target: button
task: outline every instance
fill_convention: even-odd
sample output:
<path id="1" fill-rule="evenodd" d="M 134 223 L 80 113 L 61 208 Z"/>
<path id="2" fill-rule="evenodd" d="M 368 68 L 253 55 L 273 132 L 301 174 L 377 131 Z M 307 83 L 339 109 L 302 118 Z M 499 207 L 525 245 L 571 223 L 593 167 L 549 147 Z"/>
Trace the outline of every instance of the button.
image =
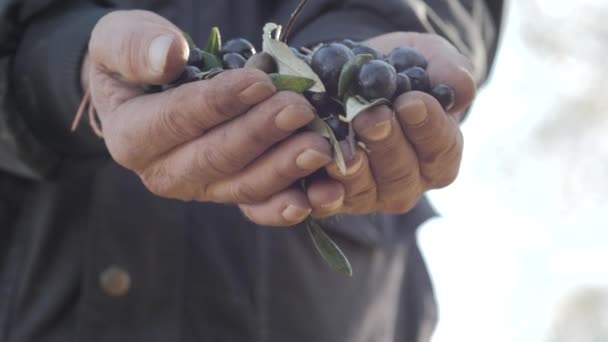
<path id="1" fill-rule="evenodd" d="M 100 274 L 100 285 L 102 289 L 106 294 L 110 296 L 115 297 L 125 296 L 128 292 L 130 288 L 131 281 L 129 273 L 123 269 L 119 267 L 115 266 L 110 266 Z"/>

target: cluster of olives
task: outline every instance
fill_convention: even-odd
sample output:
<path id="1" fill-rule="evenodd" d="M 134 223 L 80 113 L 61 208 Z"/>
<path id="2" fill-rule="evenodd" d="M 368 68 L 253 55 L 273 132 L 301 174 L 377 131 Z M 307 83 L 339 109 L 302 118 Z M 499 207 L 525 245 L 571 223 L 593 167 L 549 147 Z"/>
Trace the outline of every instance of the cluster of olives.
<path id="1" fill-rule="evenodd" d="M 349 132 L 349 125 L 340 117 L 344 115 L 344 105 L 338 94 L 340 77 L 345 65 L 359 55 L 369 55 L 368 61 L 361 65 L 356 73 L 354 89 L 356 94 L 368 101 L 383 99 L 391 101 L 404 93 L 411 91 L 423 91 L 435 97 L 445 110 L 450 110 L 455 103 L 455 91 L 450 87 L 443 84 L 432 86 L 427 71 L 428 62 L 424 55 L 412 47 L 397 47 L 386 56 L 380 52 L 368 46 L 347 39 L 342 41 L 322 45 L 314 50 L 290 47 L 291 52 L 297 57 L 308 64 L 323 83 L 327 93 L 304 92 L 304 94 L 317 110 L 319 117 L 325 121 L 333 131 L 338 140 L 344 140 Z M 245 39 L 237 38 L 224 43 L 213 61 L 205 57 L 205 51 L 193 46 L 191 49 L 187 65 L 179 78 L 163 88 L 173 87 L 190 82 L 210 78 L 224 70 L 244 68 L 257 68 L 269 74 L 278 72 L 277 65 L 273 57 L 265 52 L 257 52 L 253 44 Z"/>

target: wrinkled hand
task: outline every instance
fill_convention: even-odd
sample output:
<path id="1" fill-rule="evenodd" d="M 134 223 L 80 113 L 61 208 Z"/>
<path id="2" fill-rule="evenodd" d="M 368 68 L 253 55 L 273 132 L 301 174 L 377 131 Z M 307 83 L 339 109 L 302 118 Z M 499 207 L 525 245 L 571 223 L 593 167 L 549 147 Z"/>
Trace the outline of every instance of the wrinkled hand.
<path id="1" fill-rule="evenodd" d="M 463 148 L 463 139 L 459 126 L 460 117 L 475 97 L 476 85 L 470 72 L 471 68 L 469 61 L 444 39 L 434 35 L 413 33 L 393 33 L 377 37 L 367 42 L 371 46 L 387 54 L 396 46 L 413 46 L 427 56 L 429 62 L 428 71 L 432 84 L 445 83 L 456 91 L 456 104 L 447 114 L 435 99 L 427 94 L 415 91 L 403 94 L 393 104 L 394 112 L 386 106 L 379 106 L 359 115 L 352 124 L 360 140 L 364 142 L 369 152 L 358 150 L 354 159 L 349 163 L 346 175 L 341 175 L 335 163 L 327 167 L 329 178 L 318 180 L 308 187 L 308 197 L 314 209 L 313 216 L 322 217 L 341 213 L 364 214 L 375 212 L 392 213 L 404 213 L 412 209 L 427 190 L 445 187 L 453 182 L 458 174 Z"/>
<path id="2" fill-rule="evenodd" d="M 93 31 L 89 46 L 89 55 L 84 77 L 103 128 L 106 146 L 115 161 L 136 173 L 151 192 L 163 197 L 187 200 L 240 204 L 255 223 L 282 226 L 298 223 L 309 215 L 311 208 L 304 193 L 292 184 L 332 162 L 330 146 L 324 138 L 313 132 L 292 134 L 314 118 L 314 109 L 301 95 L 285 92 L 277 93 L 268 76 L 261 71 L 245 69 L 226 71 L 212 80 L 190 83 L 158 94 L 144 94 L 141 84 L 166 84 L 177 78 L 187 61 L 188 46 L 179 30 L 168 21 L 150 12 L 140 11 L 116 11 L 102 18 Z"/>

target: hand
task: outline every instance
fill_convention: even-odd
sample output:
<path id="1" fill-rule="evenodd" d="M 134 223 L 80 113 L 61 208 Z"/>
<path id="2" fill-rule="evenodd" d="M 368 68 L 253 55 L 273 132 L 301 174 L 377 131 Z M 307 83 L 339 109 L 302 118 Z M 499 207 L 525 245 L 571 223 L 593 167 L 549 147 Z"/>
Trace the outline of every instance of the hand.
<path id="1" fill-rule="evenodd" d="M 359 115 L 352 124 L 359 140 L 364 142 L 369 152 L 358 150 L 354 159 L 350 161 L 346 175 L 342 175 L 334 163 L 327 167 L 329 178 L 318 180 L 308 187 L 308 198 L 314 209 L 313 216 L 322 217 L 340 213 L 363 214 L 378 212 L 399 214 L 410 211 L 426 191 L 447 186 L 453 182 L 458 174 L 463 148 L 463 139 L 459 126 L 460 116 L 475 98 L 476 86 L 470 72 L 471 68 L 469 61 L 444 39 L 436 35 L 412 33 L 393 33 L 373 38 L 366 43 L 386 54 L 398 46 L 413 46 L 427 56 L 429 62 L 428 69 L 432 84 L 445 83 L 456 91 L 456 104 L 447 114 L 435 99 L 427 94 L 415 91 L 403 94 L 393 104 L 394 112 L 386 106 L 379 106 Z"/>
<path id="2" fill-rule="evenodd" d="M 328 142 L 318 134 L 311 132 L 292 134 L 314 118 L 314 110 L 305 98 L 294 93 L 283 92 L 277 93 L 268 76 L 261 71 L 246 69 L 227 71 L 211 80 L 190 83 L 158 94 L 144 94 L 141 84 L 166 84 L 177 78 L 187 61 L 188 46 L 179 30 L 168 21 L 150 12 L 140 11 L 116 11 L 102 18 L 93 31 L 89 46 L 89 62 L 85 64 L 85 81 L 90 88 L 93 101 L 103 128 L 106 146 L 116 162 L 138 174 L 147 188 L 159 196 L 176 199 L 239 204 L 245 206 L 248 216 L 259 224 L 288 225 L 298 223 L 309 215 L 311 208 L 304 193 L 291 185 L 331 162 L 331 151 Z"/>

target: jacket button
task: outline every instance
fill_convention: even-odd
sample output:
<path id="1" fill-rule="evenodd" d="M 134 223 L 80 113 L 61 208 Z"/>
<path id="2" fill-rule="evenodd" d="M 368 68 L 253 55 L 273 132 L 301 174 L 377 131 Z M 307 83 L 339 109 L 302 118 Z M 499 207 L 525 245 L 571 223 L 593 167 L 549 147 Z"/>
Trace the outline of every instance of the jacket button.
<path id="1" fill-rule="evenodd" d="M 116 266 L 110 266 L 100 274 L 100 286 L 104 293 L 110 296 L 115 297 L 125 296 L 128 292 L 130 288 L 131 281 L 129 273 L 123 269 Z"/>

